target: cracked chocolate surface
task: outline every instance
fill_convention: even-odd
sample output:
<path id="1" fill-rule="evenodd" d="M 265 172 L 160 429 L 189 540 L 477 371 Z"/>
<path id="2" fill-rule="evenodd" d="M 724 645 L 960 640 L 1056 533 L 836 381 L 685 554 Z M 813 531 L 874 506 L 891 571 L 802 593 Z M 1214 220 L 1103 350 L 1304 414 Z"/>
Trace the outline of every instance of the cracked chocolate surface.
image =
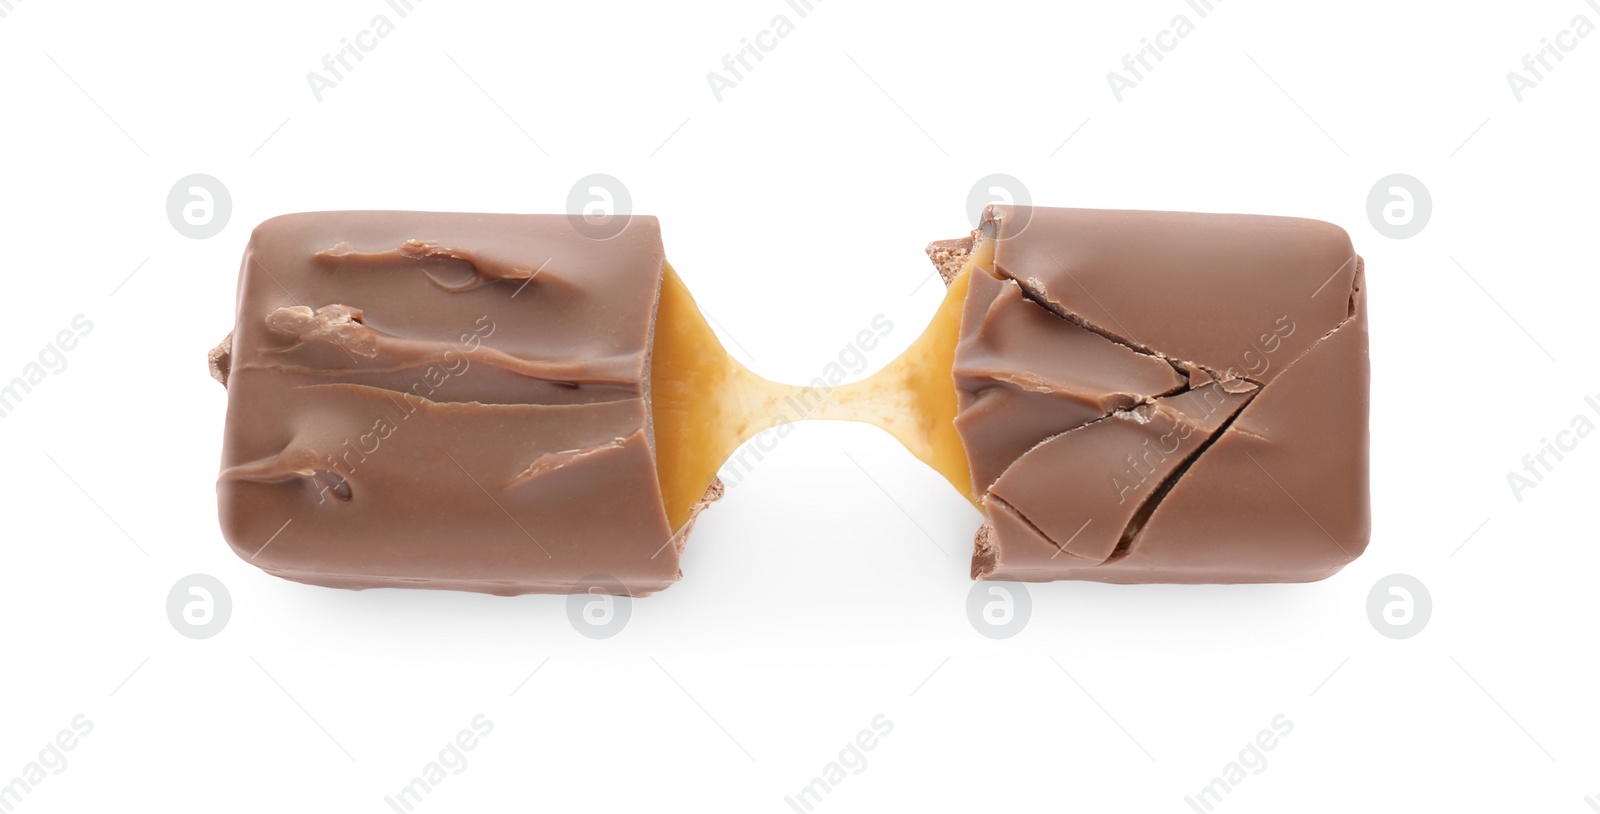
<path id="1" fill-rule="evenodd" d="M 957 423 L 973 474 L 973 492 L 988 517 L 974 542 L 973 577 L 1035 581 L 1081 579 L 1115 582 L 1235 582 L 1308 581 L 1328 577 L 1364 551 L 1370 531 L 1367 461 L 1368 368 L 1363 265 L 1342 229 L 1325 223 L 1294 218 L 994 206 L 984 224 L 997 236 L 993 269 L 973 269 L 956 355 Z"/>
<path id="2" fill-rule="evenodd" d="M 656 220 L 635 216 L 621 234 L 604 241 L 579 235 L 565 216 L 483 215 L 400 212 L 338 212 L 277 217 L 258 227 L 244 256 L 236 330 L 210 360 L 230 394 L 218 497 L 224 535 L 240 556 L 278 577 L 347 588 L 394 586 L 461 589 L 503 594 L 569 591 L 596 574 L 612 576 L 637 595 L 659 590 L 678 578 L 682 539 L 669 528 L 655 471 L 647 388 L 653 322 L 664 262 Z"/>

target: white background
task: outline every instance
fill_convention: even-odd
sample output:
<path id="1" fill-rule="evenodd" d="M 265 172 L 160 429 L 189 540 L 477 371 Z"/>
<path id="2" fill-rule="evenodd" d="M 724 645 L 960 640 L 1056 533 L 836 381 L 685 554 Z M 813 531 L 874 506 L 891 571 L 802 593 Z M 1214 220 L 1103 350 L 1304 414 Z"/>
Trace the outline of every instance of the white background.
<path id="1" fill-rule="evenodd" d="M 1587 37 L 1518 103 L 1504 75 L 1592 7 L 1579 0 L 1479 5 L 1227 1 L 1201 21 L 1185 3 L 823 3 L 801 20 L 782 2 L 504 4 L 426 0 L 319 102 L 305 76 L 388 7 L 380 0 L 257 3 L 13 1 L 0 26 L 0 236 L 5 251 L 0 381 L 16 376 L 79 313 L 95 327 L 0 425 L 0 700 L 0 785 L 17 776 L 76 714 L 95 726 L 17 811 L 392 811 L 385 803 L 479 713 L 495 728 L 417 810 L 675 809 L 777 812 L 880 713 L 895 727 L 818 811 L 1022 809 L 1177 812 L 1280 713 L 1295 727 L 1218 811 L 1589 811 L 1584 795 L 1600 795 L 1594 629 L 1600 561 L 1593 518 L 1600 438 L 1586 439 L 1518 502 L 1505 477 L 1581 413 L 1600 386 L 1594 363 L 1597 34 Z M 204 353 L 230 329 L 238 258 L 253 224 L 286 211 L 356 208 L 561 212 L 574 180 L 596 171 L 625 180 L 637 211 L 660 216 L 669 256 L 740 359 L 771 379 L 810 380 L 878 312 L 895 324 L 873 370 L 913 340 L 940 300 L 921 246 L 965 233 L 968 189 L 993 171 L 1021 177 L 1039 205 L 1298 214 L 1344 225 L 1367 260 L 1371 310 L 1374 535 L 1367 555 L 1322 584 L 1232 587 L 1035 585 L 1028 627 L 1005 642 L 981 637 L 966 620 L 969 545 L 979 514 L 877 429 L 808 423 L 699 522 L 675 587 L 637 603 L 622 635 L 597 643 L 575 633 L 561 597 L 317 589 L 274 579 L 234 556 L 219 536 L 213 498 L 226 393 L 206 375 Z M 199 642 L 177 635 L 164 611 L 168 589 L 192 572 L 214 575 L 232 592 L 233 618 L 219 636 Z M 234 200 L 229 225 L 206 241 L 181 237 L 165 216 L 168 189 L 191 172 L 221 178 Z M 1415 175 L 1432 191 L 1432 222 L 1407 241 L 1381 237 L 1365 212 L 1370 187 L 1391 172 Z M 1434 615 L 1415 639 L 1385 639 L 1367 619 L 1368 590 L 1397 571 L 1428 586 Z M 1105 76 L 1181 12 L 1197 27 L 1119 103 Z M 705 76 L 782 12 L 796 28 L 719 102 Z"/>

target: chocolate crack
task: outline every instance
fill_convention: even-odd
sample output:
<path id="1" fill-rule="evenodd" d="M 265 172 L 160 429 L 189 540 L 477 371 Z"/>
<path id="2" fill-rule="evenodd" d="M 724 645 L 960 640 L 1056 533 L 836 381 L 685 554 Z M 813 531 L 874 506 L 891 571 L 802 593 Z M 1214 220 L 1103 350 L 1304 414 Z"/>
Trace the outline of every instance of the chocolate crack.
<path id="1" fill-rule="evenodd" d="M 1116 546 L 1112 553 L 1102 564 L 1109 564 L 1127 556 L 1138 535 L 1165 498 L 1201 457 L 1208 450 L 1229 431 L 1236 420 L 1262 390 L 1258 390 L 1246 397 L 1216 429 L 1147 495 L 1125 526 Z"/>
<path id="2" fill-rule="evenodd" d="M 470 291 L 489 283 L 502 280 L 551 282 L 559 279 L 545 270 L 548 260 L 536 268 L 495 257 L 491 254 L 446 246 L 431 240 L 408 239 L 393 249 L 374 251 L 358 251 L 348 240 L 313 254 L 314 259 L 328 266 L 373 269 L 411 265 L 426 261 L 422 267 L 429 280 L 442 289 L 455 293 Z"/>
<path id="3" fill-rule="evenodd" d="M 1063 555 L 1080 562 L 1087 562 L 1085 558 L 1073 553 L 1065 548 L 1066 543 L 1059 542 L 1038 526 L 1022 511 L 1004 499 L 992 493 L 985 495 L 985 505 L 992 504 L 1010 513 L 1016 520 L 1043 540 L 1049 543 L 1057 549 L 1058 554 L 1053 554 L 1052 557 Z"/>
<path id="4" fill-rule="evenodd" d="M 525 470 L 514 477 L 504 488 L 510 489 L 601 455 L 618 450 L 627 444 L 642 440 L 645 434 L 642 429 L 626 437 L 616 437 L 607 442 L 542 454 L 536 458 Z"/>
<path id="5" fill-rule="evenodd" d="M 331 304 L 313 311 L 309 306 L 281 306 L 264 317 L 270 333 L 284 343 L 281 347 L 263 349 L 263 353 L 283 358 L 297 358 L 297 362 L 235 364 L 235 369 L 269 369 L 328 375 L 357 372 L 370 373 L 392 372 L 436 365 L 455 367 L 477 361 L 524 378 L 575 388 L 584 385 L 638 387 L 641 377 L 641 363 L 637 354 L 576 361 L 531 360 L 511 355 L 482 343 L 481 336 L 471 335 L 471 341 L 454 342 L 414 339 L 386 333 L 367 325 L 364 310 L 343 304 Z M 325 349 L 338 349 L 342 354 L 323 353 Z M 347 359 L 355 364 L 344 364 L 340 359 Z"/>
<path id="6" fill-rule="evenodd" d="M 498 409 L 537 408 L 568 409 L 612 404 L 627 401 L 637 400 L 641 397 L 636 393 L 619 393 L 611 397 L 599 397 L 580 402 L 547 402 L 531 401 L 505 402 L 474 399 L 441 397 L 437 392 L 429 396 L 376 385 L 351 382 L 329 382 L 323 383 L 292 385 L 292 390 L 315 390 L 344 391 L 374 395 L 381 394 L 392 400 L 398 397 L 414 407 L 441 408 L 453 407 Z M 400 402 L 396 401 L 396 405 L 406 409 Z"/>
<path id="7" fill-rule="evenodd" d="M 1003 503 L 1052 544 L 1092 564 L 1101 563 L 1129 541 L 1188 467 L 1227 427 L 1256 393 L 1245 395 L 1230 393 L 1212 382 L 1190 395 L 1190 391 L 1135 405 L 1046 438 L 1015 459 L 985 493 L 984 502 Z M 1118 538 L 1095 532 L 1071 550 L 1067 549 L 1092 519 L 1104 519 L 1105 513 L 1118 514 L 1129 492 L 1141 489 L 1146 479 L 1167 465 L 1171 456 L 1193 445 L 1168 469 L 1121 524 Z M 1109 471 L 1110 482 L 1121 498 L 1114 504 L 1091 497 L 1096 481 L 1081 474 L 1083 457 L 1128 464 L 1125 472 Z M 1049 469 L 1070 464 L 1081 471 L 1058 482 L 1041 482 L 1033 469 Z M 1148 429 L 1136 432 L 1102 426 L 1120 420 Z M 1052 515 L 1047 523 L 1032 516 L 1037 510 Z M 1051 496 L 1062 488 L 1070 490 L 1064 501 Z M 1198 444 L 1187 440 L 1197 431 L 1206 435 Z M 1221 421 L 1215 420 L 1219 410 L 1227 410 Z"/>
<path id="8" fill-rule="evenodd" d="M 1181 375 L 1188 377 L 1191 372 L 1184 365 L 1203 371 L 1219 382 L 1240 379 L 1258 384 L 1247 377 L 1224 373 L 1194 361 L 1177 359 L 1129 337 L 1110 330 L 1092 322 L 1050 298 L 1042 281 L 1034 276 L 1023 280 L 1013 276 L 997 265 L 996 271 L 1018 286 L 1025 298 L 1054 315 L 1137 353 L 1163 361 Z M 1069 275 L 1070 279 L 1093 300 L 1093 295 Z"/>

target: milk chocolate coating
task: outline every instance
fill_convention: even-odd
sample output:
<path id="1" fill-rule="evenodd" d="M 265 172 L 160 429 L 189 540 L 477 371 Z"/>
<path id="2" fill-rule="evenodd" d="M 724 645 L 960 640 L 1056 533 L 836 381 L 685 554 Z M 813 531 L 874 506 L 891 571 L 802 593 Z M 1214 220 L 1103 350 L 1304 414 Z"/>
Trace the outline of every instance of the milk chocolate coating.
<path id="1" fill-rule="evenodd" d="M 678 580 L 679 539 L 669 527 L 655 470 L 648 398 L 648 364 L 664 260 L 656 219 L 634 216 L 621 233 L 605 241 L 585 237 L 566 216 L 488 215 L 403 212 L 333 212 L 290 215 L 269 220 L 255 230 L 242 264 L 235 331 L 210 361 L 230 394 L 218 494 L 223 533 L 239 556 L 279 577 L 333 587 L 424 587 L 509 594 L 586 590 L 597 574 L 618 580 L 630 594 L 647 594 Z"/>
<path id="2" fill-rule="evenodd" d="M 985 228 L 997 238 L 994 277 L 978 269 L 968 292 L 953 372 L 958 392 L 957 424 L 987 521 L 974 542 L 973 577 L 982 579 L 1206 583 L 1313 581 L 1330 576 L 1365 551 L 1370 532 L 1367 411 L 1369 374 L 1363 264 L 1343 230 L 1323 222 L 1278 217 L 994 206 L 986 213 Z"/>

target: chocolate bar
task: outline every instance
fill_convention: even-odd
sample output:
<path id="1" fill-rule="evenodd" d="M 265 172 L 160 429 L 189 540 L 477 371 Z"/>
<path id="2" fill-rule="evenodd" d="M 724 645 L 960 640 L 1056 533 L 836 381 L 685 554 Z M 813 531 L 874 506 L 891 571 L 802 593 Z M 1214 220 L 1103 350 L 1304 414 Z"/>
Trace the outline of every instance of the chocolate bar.
<path id="1" fill-rule="evenodd" d="M 953 369 L 959 403 L 955 423 L 972 470 L 972 494 L 988 516 L 974 543 L 973 578 L 1038 581 L 1067 578 L 1115 582 L 1291 582 L 1325 579 L 1364 551 L 1370 534 L 1367 419 L 1369 378 L 1363 262 L 1342 229 L 1322 222 L 1279 217 L 998 207 L 985 214 L 991 261 L 972 266 Z"/>
<path id="2" fill-rule="evenodd" d="M 290 214 L 258 226 L 242 261 L 236 330 L 212 355 L 213 370 L 227 385 L 229 402 L 218 494 L 223 533 L 240 556 L 278 577 L 327 586 L 451 588 L 503 594 L 584 590 L 586 579 L 602 574 L 643 595 L 677 580 L 680 538 L 669 525 L 654 464 L 649 411 L 648 366 L 664 263 L 657 222 L 638 216 L 609 241 L 586 238 L 565 216 L 483 215 L 394 212 Z"/>
<path id="3" fill-rule="evenodd" d="M 571 217 L 383 212 L 311 213 L 272 219 L 256 229 L 242 265 L 236 329 L 209 357 L 230 395 L 218 499 L 224 534 L 239 556 L 280 577 L 334 587 L 425 587 L 507 594 L 601 590 L 643 595 L 672 584 L 694 518 L 723 493 L 716 471 L 752 435 L 795 416 L 863 421 L 884 428 L 986 514 L 971 559 L 974 579 L 1206 582 L 1306 581 L 1329 576 L 1364 551 L 1370 528 L 1367 487 L 1367 358 L 1363 264 L 1337 226 L 1289 218 L 992 206 L 971 236 L 932 243 L 927 252 L 947 284 L 946 298 L 925 331 L 899 359 L 867 379 L 839 386 L 789 386 L 756 376 L 726 353 L 663 253 L 656 219 L 633 216 L 614 237 L 597 237 Z"/>

